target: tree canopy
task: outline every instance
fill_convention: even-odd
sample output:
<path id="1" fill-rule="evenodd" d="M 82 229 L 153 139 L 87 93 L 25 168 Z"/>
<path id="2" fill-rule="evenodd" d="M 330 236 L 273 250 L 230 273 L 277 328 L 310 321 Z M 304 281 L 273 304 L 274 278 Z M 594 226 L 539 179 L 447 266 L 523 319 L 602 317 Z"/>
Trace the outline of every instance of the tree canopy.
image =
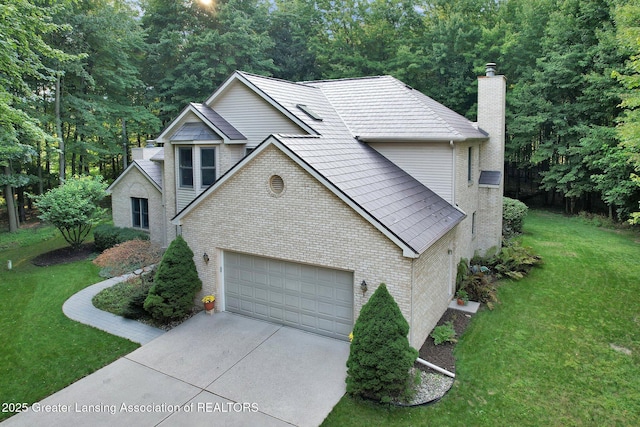
<path id="1" fill-rule="evenodd" d="M 0 46 L 0 165 L 4 168 L 3 193 L 16 194 L 19 207 L 24 205 L 23 187 L 36 194 L 56 185 L 66 172 L 100 174 L 112 180 L 126 167 L 130 147 L 142 145 L 180 112 L 188 102 L 205 100 L 235 69 L 291 80 L 304 80 L 390 74 L 474 121 L 476 114 L 476 78 L 487 62 L 497 62 L 501 73 L 508 77 L 507 164 L 507 195 L 563 204 L 569 213 L 582 210 L 607 211 L 625 220 L 638 210 L 639 138 L 638 3 L 628 0 L 220 0 L 208 4 L 194 0 L 105 0 L 44 2 L 40 0 L 17 0 L 0 5 L 3 18 L 0 29 L 4 42 Z"/>
<path id="2" fill-rule="evenodd" d="M 100 176 L 96 178 L 87 176 L 69 178 L 62 186 L 54 188 L 42 195 L 35 196 L 36 204 L 40 212 L 39 218 L 52 224 L 60 231 L 66 241 L 75 249 L 79 248 L 91 231 L 92 227 L 101 221 L 106 209 L 100 207 L 99 203 L 106 195 L 106 185 Z"/>

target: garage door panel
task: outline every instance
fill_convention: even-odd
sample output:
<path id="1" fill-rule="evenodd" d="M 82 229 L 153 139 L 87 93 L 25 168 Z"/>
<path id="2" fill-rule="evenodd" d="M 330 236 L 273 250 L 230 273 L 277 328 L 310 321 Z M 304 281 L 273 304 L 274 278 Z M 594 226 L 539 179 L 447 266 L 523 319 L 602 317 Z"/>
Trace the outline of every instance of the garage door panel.
<path id="1" fill-rule="evenodd" d="M 254 290 L 254 298 L 258 301 L 262 301 L 266 303 L 270 302 L 269 301 L 269 294 L 266 289 L 256 288 Z"/>
<path id="2" fill-rule="evenodd" d="M 318 302 L 317 307 L 317 312 L 322 315 L 332 317 L 334 317 L 335 310 L 334 309 L 334 305 L 324 302 Z"/>
<path id="3" fill-rule="evenodd" d="M 285 279 L 285 288 L 287 291 L 300 292 L 300 289 L 301 285 L 300 281 L 294 278 L 287 276 Z"/>
<path id="4" fill-rule="evenodd" d="M 269 287 L 273 288 L 277 290 L 283 290 L 284 288 L 284 277 L 280 276 L 276 276 L 270 275 L 269 278 Z"/>
<path id="5" fill-rule="evenodd" d="M 345 307 L 335 306 L 334 309 L 334 317 L 337 319 L 344 321 L 351 321 L 352 317 L 352 311 L 350 307 Z"/>
<path id="6" fill-rule="evenodd" d="M 255 303 L 253 309 L 254 307 L 254 312 L 259 315 L 264 317 L 268 317 L 269 315 L 269 308 L 270 308 L 268 304 L 265 304 Z"/>
<path id="7" fill-rule="evenodd" d="M 318 284 L 316 287 L 317 296 L 321 298 L 325 298 L 329 300 L 335 300 L 335 297 L 336 291 L 334 287 L 327 286 L 329 285 Z"/>
<path id="8" fill-rule="evenodd" d="M 288 294 L 286 295 L 285 296 L 285 307 L 290 308 L 296 309 L 300 307 L 300 297 L 296 295 L 292 295 Z"/>
<path id="9" fill-rule="evenodd" d="M 301 309 L 304 310 L 312 312 L 316 312 L 317 310 L 317 303 L 315 300 L 307 298 L 302 298 L 301 301 Z"/>
<path id="10" fill-rule="evenodd" d="M 240 288 L 240 295 L 246 297 L 253 297 L 254 292 L 254 288 L 249 285 L 245 284 L 242 284 Z"/>
<path id="11" fill-rule="evenodd" d="M 347 290 L 341 289 L 335 289 L 335 300 L 340 301 L 347 301 L 353 297 L 353 296 L 352 292 Z"/>
<path id="12" fill-rule="evenodd" d="M 224 263 L 226 308 L 231 311 L 346 340 L 353 326 L 353 275 L 349 272 L 243 254 L 224 252 Z"/>
<path id="13" fill-rule="evenodd" d="M 312 283 L 304 282 L 303 281 L 300 285 L 300 290 L 302 294 L 311 296 L 315 296 L 316 294 L 316 285 Z"/>

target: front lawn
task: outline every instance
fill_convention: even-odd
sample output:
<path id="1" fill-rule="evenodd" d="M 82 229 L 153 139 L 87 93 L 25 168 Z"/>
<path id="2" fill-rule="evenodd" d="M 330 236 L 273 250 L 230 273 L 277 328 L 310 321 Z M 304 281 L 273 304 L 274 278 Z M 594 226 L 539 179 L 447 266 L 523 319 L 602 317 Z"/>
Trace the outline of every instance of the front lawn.
<path id="1" fill-rule="evenodd" d="M 98 269 L 89 260 L 47 267 L 35 267 L 30 261 L 37 255 L 67 245 L 57 232 L 50 227 L 20 231 L 16 236 L 0 232 L 0 369 L 0 403 L 33 403 L 59 390 L 139 347 L 132 342 L 68 319 L 62 312 L 62 305 L 70 296 L 89 285 L 104 280 L 98 276 Z M 7 418 L 12 413 L 0 412 L 0 420 Z M 12 270 L 7 270 L 7 259 L 12 261 Z"/>
<path id="2" fill-rule="evenodd" d="M 493 311 L 485 310 L 477 314 L 456 348 L 456 380 L 452 389 L 441 401 L 433 405 L 407 409 L 381 406 L 344 397 L 324 422 L 323 426 L 422 426 L 601 425 L 640 426 L 640 235 L 595 227 L 578 218 L 533 211 L 526 220 L 524 242 L 542 256 L 544 264 L 534 269 L 528 277 L 518 282 L 505 281 L 499 289 L 500 302 Z"/>

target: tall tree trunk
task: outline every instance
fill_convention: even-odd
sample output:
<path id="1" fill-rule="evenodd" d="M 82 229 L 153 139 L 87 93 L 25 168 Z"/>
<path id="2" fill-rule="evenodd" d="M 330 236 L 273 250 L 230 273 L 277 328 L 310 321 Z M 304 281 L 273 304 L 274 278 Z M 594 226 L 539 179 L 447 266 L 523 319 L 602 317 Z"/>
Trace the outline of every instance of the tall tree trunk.
<path id="1" fill-rule="evenodd" d="M 123 169 L 126 169 L 128 166 L 128 144 L 126 126 L 126 119 L 122 118 L 122 127 L 123 149 Z"/>
<path id="2" fill-rule="evenodd" d="M 9 221 L 9 232 L 17 232 L 19 227 L 18 219 L 17 214 L 15 207 L 13 189 L 10 184 L 4 186 L 3 192 L 6 202 Z M 11 171 L 10 166 L 4 166 L 4 173 L 7 177 L 11 175 Z"/>
<path id="3" fill-rule="evenodd" d="M 37 146 L 37 165 L 38 187 L 38 193 L 39 195 L 43 194 L 43 179 L 42 156 L 42 150 L 41 143 L 42 142 L 38 141 Z"/>
<path id="4" fill-rule="evenodd" d="M 65 169 L 66 165 L 65 160 L 65 149 L 64 138 L 62 133 L 61 110 L 61 76 L 59 72 L 57 75 L 55 87 L 56 94 L 55 99 L 55 109 L 56 131 L 59 142 L 59 182 L 61 186 L 65 180 Z"/>

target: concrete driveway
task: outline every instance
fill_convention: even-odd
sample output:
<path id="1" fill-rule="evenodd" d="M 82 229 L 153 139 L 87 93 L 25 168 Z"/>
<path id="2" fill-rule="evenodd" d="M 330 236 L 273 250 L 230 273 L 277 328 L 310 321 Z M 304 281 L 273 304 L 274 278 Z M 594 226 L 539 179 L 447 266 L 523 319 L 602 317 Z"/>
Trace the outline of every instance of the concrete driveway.
<path id="1" fill-rule="evenodd" d="M 243 426 L 318 426 L 345 392 L 346 362 L 349 351 L 349 343 L 229 313 L 216 313 L 212 317 L 202 312 L 172 330 L 104 368 L 35 404 L 26 412 L 16 415 L 2 423 L 2 427 L 43 425 L 54 426 L 202 426 L 206 425 Z"/>

